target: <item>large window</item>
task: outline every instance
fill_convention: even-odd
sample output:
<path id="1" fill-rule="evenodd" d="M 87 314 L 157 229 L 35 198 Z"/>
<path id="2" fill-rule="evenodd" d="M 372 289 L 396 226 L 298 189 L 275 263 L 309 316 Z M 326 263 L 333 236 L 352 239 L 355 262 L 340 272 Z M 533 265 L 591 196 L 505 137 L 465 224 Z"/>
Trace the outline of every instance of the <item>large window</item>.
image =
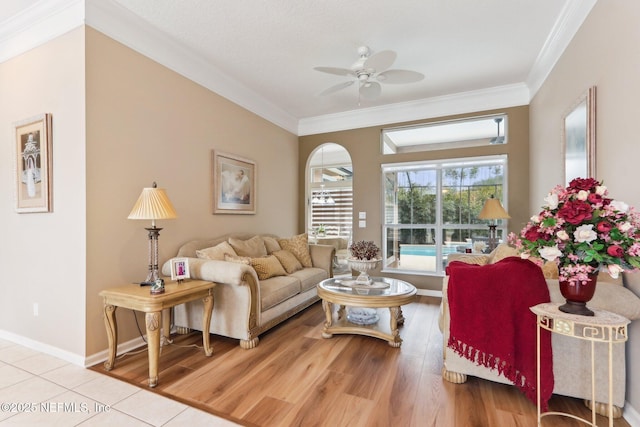
<path id="1" fill-rule="evenodd" d="M 479 158 L 382 165 L 384 196 L 383 248 L 385 261 L 383 269 L 387 271 L 432 274 L 443 274 L 448 254 L 455 252 L 466 252 L 471 250 L 476 242 L 487 242 L 489 237 L 488 222 L 477 218 L 487 198 L 494 196 L 501 200 L 506 209 L 506 156 L 492 156 Z M 498 238 L 503 240 L 506 230 L 505 224 L 497 224 Z"/>

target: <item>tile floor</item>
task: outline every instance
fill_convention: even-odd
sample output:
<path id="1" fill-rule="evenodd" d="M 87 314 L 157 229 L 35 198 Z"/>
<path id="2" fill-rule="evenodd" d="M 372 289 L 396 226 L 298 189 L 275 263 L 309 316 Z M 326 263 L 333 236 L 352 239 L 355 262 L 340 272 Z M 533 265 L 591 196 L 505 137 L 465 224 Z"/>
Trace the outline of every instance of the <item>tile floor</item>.
<path id="1" fill-rule="evenodd" d="M 237 426 L 237 424 L 118 380 L 69 363 L 60 359 L 41 353 L 5 340 L 0 339 L 0 426 L 45 425 L 68 426 L 185 426 Z"/>

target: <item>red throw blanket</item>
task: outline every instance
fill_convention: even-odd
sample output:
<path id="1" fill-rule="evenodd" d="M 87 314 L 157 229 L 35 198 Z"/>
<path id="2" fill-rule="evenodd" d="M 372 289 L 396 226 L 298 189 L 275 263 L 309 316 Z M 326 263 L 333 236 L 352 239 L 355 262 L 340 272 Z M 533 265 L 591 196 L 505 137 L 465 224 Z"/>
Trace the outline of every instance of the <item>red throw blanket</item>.
<path id="1" fill-rule="evenodd" d="M 528 308 L 550 300 L 548 288 L 541 269 L 532 262 L 516 257 L 508 257 L 494 264 L 481 266 L 454 261 L 448 265 L 448 302 L 450 314 L 450 332 L 448 346 L 464 358 L 491 369 L 495 369 L 519 388 L 532 402 L 537 403 L 536 388 L 536 332 L 537 324 L 536 315 Z M 541 334 L 541 410 L 546 411 L 554 387 L 550 331 L 542 329 Z"/>

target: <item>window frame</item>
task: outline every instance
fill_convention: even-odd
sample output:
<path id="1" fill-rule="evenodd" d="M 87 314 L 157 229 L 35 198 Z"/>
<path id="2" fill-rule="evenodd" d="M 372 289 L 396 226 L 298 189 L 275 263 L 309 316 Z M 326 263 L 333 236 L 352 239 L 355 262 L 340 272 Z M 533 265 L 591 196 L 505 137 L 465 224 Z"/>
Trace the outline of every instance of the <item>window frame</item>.
<path id="1" fill-rule="evenodd" d="M 435 276 L 444 277 L 444 255 L 443 251 L 444 243 L 443 235 L 445 230 L 454 229 L 470 230 L 468 229 L 488 230 L 488 223 L 468 224 L 443 224 L 443 205 L 442 198 L 443 182 L 442 171 L 449 168 L 460 167 L 501 165 L 503 169 L 502 196 L 501 202 L 508 212 L 508 154 L 503 154 L 493 155 L 457 158 L 381 164 L 381 185 L 382 217 L 381 237 L 383 258 L 387 253 L 387 237 L 389 230 L 412 229 L 433 229 L 434 233 L 436 252 L 436 271 L 398 268 L 387 266 L 388 259 L 384 258 L 381 272 L 385 273 Z M 436 212 L 435 223 L 425 224 L 403 224 L 386 222 L 386 192 L 385 179 L 386 173 L 420 169 L 418 170 L 433 169 L 437 170 L 436 179 L 436 201 L 435 206 Z M 508 226 L 508 220 L 504 220 L 497 226 L 498 234 L 506 238 Z"/>

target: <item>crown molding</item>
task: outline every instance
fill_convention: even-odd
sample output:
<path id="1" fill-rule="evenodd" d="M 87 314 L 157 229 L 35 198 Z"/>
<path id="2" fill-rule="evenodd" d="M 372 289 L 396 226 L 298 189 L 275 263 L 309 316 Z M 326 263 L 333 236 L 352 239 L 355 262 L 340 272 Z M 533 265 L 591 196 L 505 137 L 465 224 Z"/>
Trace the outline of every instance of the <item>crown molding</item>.
<path id="1" fill-rule="evenodd" d="M 569 0 L 565 5 L 544 44 L 531 70 L 527 79 L 527 85 L 533 98 L 553 69 L 560 58 L 598 0 Z"/>
<path id="2" fill-rule="evenodd" d="M 394 123 L 469 112 L 526 105 L 540 88 L 595 4 L 597 0 L 568 0 L 535 62 L 525 84 L 521 83 L 407 102 L 320 116 L 298 119 L 222 72 L 189 49 L 164 34 L 112 0 L 42 0 L 0 24 L 0 63 L 45 43 L 81 25 L 86 24 L 114 39 L 255 114 L 296 135 L 305 135 Z"/>
<path id="3" fill-rule="evenodd" d="M 97 30 L 132 49 L 144 55 L 240 106 L 294 134 L 297 130 L 299 120 L 265 98 L 223 73 L 211 64 L 204 60 L 189 48 L 166 35 L 120 5 L 110 0 L 86 0 L 86 23 Z"/>
<path id="4" fill-rule="evenodd" d="M 477 111 L 481 111 L 527 105 L 530 99 L 529 88 L 523 83 L 502 86 L 436 97 L 403 103 L 399 103 L 345 112 L 301 119 L 299 122 L 298 135 L 301 136 L 403 122 Z"/>
<path id="5" fill-rule="evenodd" d="M 85 15 L 84 0 L 41 0 L 32 6 L 0 23 L 0 63 L 19 55 L 56 38 L 83 24 Z"/>

